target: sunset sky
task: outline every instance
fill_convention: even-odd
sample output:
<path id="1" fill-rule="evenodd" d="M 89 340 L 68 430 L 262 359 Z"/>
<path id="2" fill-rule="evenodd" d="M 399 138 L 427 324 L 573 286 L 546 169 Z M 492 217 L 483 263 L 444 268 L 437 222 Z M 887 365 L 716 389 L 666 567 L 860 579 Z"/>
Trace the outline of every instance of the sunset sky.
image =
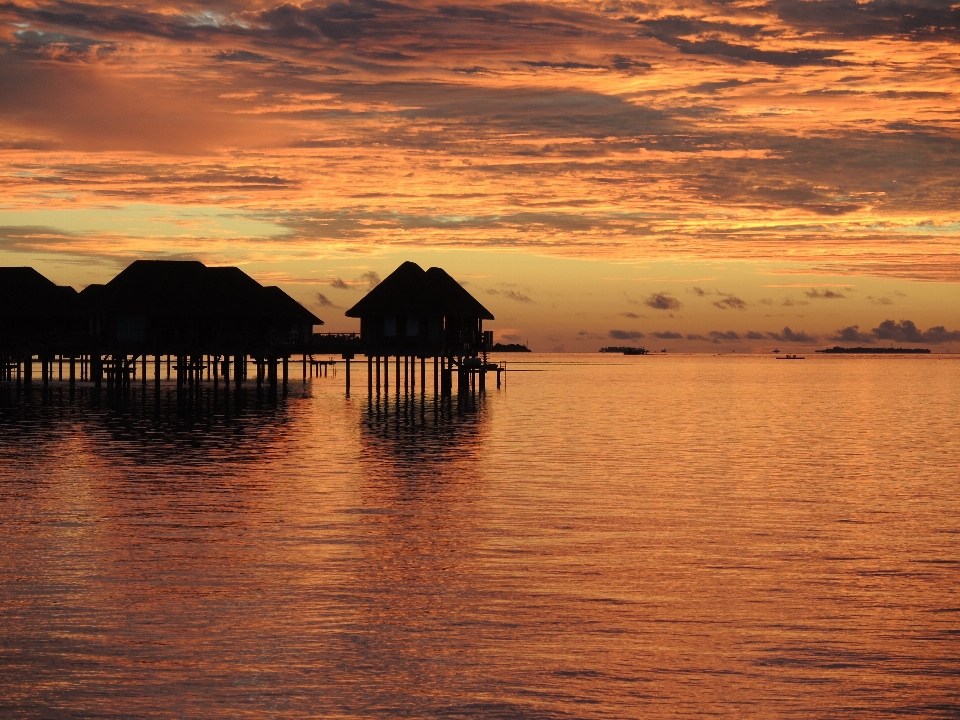
<path id="1" fill-rule="evenodd" d="M 636 344 L 679 351 L 792 349 L 835 344 L 916 344 L 960 352 L 960 4 L 939 1 L 773 0 L 659 2 L 347 2 L 343 3 L 207 2 L 12 2 L 0 5 L 0 265 L 32 265 L 60 284 L 102 283 L 135 258 L 195 259 L 239 266 L 265 284 L 279 284 L 326 321 L 327 331 L 358 329 L 342 312 L 405 259 L 446 268 L 495 314 L 497 340 L 528 342 L 535 351 L 593 351 L 604 344 Z"/>

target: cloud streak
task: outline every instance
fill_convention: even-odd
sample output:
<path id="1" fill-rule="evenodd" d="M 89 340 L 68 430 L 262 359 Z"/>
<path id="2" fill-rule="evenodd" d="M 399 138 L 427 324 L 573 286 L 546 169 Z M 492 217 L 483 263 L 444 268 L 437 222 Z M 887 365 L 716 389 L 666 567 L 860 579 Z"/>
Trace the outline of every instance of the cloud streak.
<path id="1" fill-rule="evenodd" d="M 645 336 L 644 333 L 637 331 L 632 331 L 617 329 L 608 331 L 608 335 L 611 339 L 622 340 L 636 340 L 641 339 Z"/>
<path id="2" fill-rule="evenodd" d="M 468 3 L 68 2 L 37 1 L 0 4 L 0 186 L 6 206 L 23 212 L 57 205 L 96 208 L 148 203 L 167 206 L 174 216 L 185 208 L 210 205 L 252 215 L 277 230 L 269 243 L 249 244 L 249 256 L 329 251 L 367 255 L 387 248 L 476 249 L 584 258 L 788 262 L 796 272 L 960 282 L 960 189 L 955 166 L 960 147 L 953 116 L 958 94 L 958 9 L 947 3 L 897 0 L 733 3 Z M 90 241 L 111 258 L 132 250 L 120 226 L 99 235 L 63 224 L 49 230 Z M 138 243 L 143 253 L 170 244 L 203 247 L 210 236 L 184 223 L 181 231 Z M 30 251 L 76 256 L 81 244 L 35 240 Z M 677 310 L 680 302 L 670 294 L 654 293 L 654 310 Z M 721 310 L 745 310 L 742 299 L 729 294 L 713 302 Z M 809 299 L 839 299 L 843 292 L 813 289 Z"/>
<path id="3" fill-rule="evenodd" d="M 666 293 L 658 292 L 651 295 L 644 300 L 644 304 L 656 310 L 677 310 L 681 308 L 681 304 L 677 299 Z"/>

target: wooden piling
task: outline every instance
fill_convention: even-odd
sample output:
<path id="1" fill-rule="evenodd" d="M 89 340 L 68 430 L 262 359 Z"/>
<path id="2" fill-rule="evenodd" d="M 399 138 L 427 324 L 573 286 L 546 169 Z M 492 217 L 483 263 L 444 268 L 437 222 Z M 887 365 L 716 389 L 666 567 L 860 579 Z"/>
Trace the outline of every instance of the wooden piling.
<path id="1" fill-rule="evenodd" d="M 278 383 L 277 362 L 277 357 L 270 357 L 268 360 L 268 379 L 271 389 L 276 389 Z"/>

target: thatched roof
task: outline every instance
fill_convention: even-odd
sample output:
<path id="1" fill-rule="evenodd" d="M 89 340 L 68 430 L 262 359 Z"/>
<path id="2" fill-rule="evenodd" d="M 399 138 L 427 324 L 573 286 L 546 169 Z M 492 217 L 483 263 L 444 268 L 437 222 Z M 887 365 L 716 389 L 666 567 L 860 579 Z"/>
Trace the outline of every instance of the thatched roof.
<path id="1" fill-rule="evenodd" d="M 58 286 L 31 267 L 0 267 L 0 317 L 13 318 L 38 318 L 56 316 L 60 317 L 76 313 L 78 293 L 70 286 Z"/>
<path id="2" fill-rule="evenodd" d="M 443 314 L 447 316 L 472 317 L 494 320 L 494 316 L 451 276 L 439 267 L 431 267 L 425 274 L 428 286 L 443 309 Z"/>
<path id="3" fill-rule="evenodd" d="M 91 312 L 119 312 L 132 315 L 165 316 L 279 318 L 300 324 L 324 324 L 321 320 L 277 287 L 265 287 L 236 267 L 208 267 L 197 261 L 137 260 L 106 284 L 88 286 L 81 294 L 84 307 Z"/>
<path id="4" fill-rule="evenodd" d="M 479 318 L 493 320 L 494 316 L 453 278 L 440 268 L 434 267 L 425 271 L 416 263 L 407 260 L 344 314 L 348 317 L 380 316 L 409 314 L 414 315 L 424 314 L 451 317 Z"/>

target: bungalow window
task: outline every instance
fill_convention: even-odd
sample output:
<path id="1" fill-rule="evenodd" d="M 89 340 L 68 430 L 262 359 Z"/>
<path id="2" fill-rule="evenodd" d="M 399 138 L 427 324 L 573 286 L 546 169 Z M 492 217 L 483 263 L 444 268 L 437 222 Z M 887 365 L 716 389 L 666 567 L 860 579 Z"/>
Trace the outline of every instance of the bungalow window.
<path id="1" fill-rule="evenodd" d="M 412 337 L 418 336 L 419 334 L 418 318 L 412 316 L 407 318 L 406 329 L 406 335 Z"/>
<path id="2" fill-rule="evenodd" d="M 384 319 L 384 337 L 396 337 L 397 332 L 396 321 L 396 316 L 386 316 Z"/>

